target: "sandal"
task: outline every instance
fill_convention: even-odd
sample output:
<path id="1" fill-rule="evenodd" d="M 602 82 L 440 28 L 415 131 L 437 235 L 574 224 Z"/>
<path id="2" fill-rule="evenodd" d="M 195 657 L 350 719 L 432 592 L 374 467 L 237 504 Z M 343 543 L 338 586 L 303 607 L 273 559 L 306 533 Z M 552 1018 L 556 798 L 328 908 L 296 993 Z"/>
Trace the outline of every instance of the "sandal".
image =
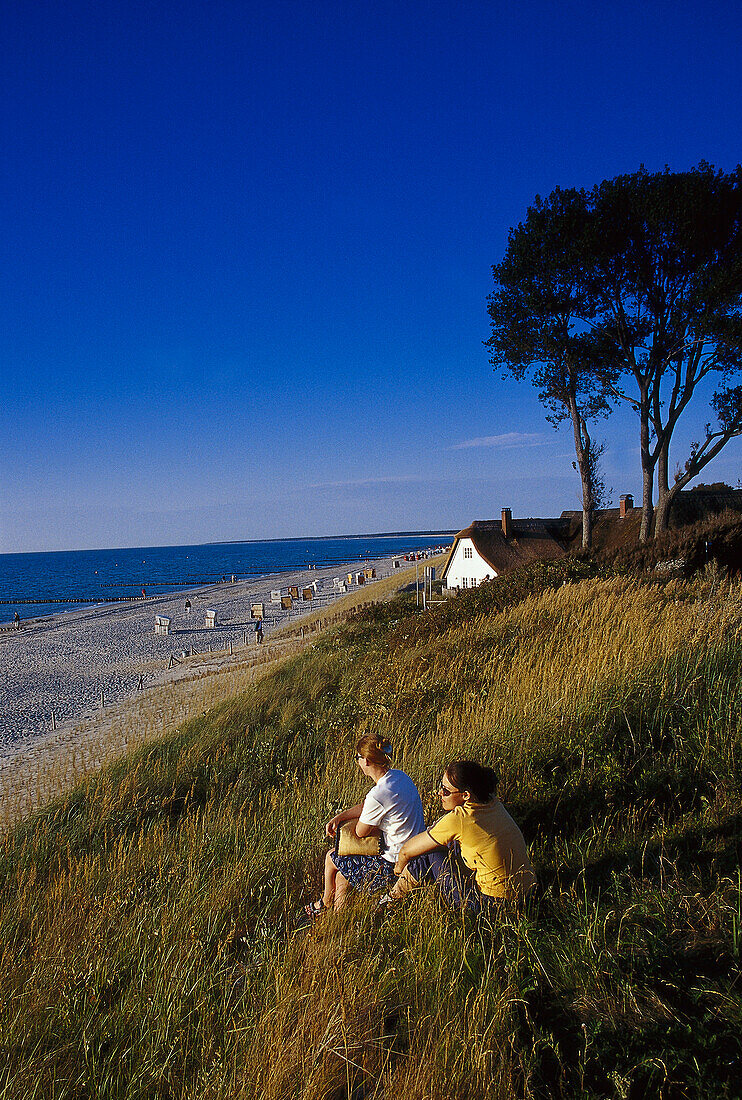
<path id="1" fill-rule="evenodd" d="M 327 907 L 325 905 L 323 899 L 317 899 L 319 900 L 306 904 L 304 907 L 304 914 L 311 920 L 318 918 Z"/>

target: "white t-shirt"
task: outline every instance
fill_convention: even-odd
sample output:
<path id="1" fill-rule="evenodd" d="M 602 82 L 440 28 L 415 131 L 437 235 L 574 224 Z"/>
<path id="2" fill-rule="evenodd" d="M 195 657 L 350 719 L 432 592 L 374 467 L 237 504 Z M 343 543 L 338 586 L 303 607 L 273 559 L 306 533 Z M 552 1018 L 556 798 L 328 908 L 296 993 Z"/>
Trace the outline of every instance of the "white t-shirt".
<path id="1" fill-rule="evenodd" d="M 392 768 L 378 781 L 365 798 L 359 822 L 379 827 L 384 839 L 383 858 L 395 864 L 400 850 L 406 839 L 425 831 L 425 823 L 423 809 L 418 791 L 412 779 L 401 771 Z"/>

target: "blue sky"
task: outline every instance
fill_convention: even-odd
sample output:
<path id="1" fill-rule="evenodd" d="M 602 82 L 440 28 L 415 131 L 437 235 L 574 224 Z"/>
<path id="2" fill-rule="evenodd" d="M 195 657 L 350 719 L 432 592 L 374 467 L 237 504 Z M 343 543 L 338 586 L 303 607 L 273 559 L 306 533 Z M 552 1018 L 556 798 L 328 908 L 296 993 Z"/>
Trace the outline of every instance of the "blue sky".
<path id="1" fill-rule="evenodd" d="M 552 514 L 579 505 L 570 434 L 550 428 L 531 386 L 502 381 L 488 365 L 486 301 L 508 234 L 535 197 L 558 186 L 587 186 L 638 167 L 686 169 L 703 159 L 729 171 L 741 160 L 740 6 L 730 3 L 477 2 L 240 0 L 94 2 L 23 0 L 5 10 L 0 78 L 2 125 L 0 304 L 0 552 L 460 527 L 510 506 L 516 515 Z M 605 424 L 607 482 L 619 493 L 640 490 L 636 426 L 627 412 Z M 733 440 L 703 479 L 739 481 L 742 442 Z M 677 460 L 708 417 L 702 406 L 678 433 Z"/>

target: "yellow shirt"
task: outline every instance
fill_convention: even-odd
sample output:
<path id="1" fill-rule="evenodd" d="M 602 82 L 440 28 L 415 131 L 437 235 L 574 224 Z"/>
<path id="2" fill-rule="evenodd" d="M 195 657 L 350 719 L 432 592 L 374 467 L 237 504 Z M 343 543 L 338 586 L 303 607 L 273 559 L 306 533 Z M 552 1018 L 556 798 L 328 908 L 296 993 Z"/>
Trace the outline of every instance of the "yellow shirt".
<path id="1" fill-rule="evenodd" d="M 446 845 L 452 840 L 459 840 L 463 861 L 475 874 L 476 883 L 483 895 L 514 900 L 524 897 L 535 884 L 536 880 L 521 831 L 499 800 L 495 799 L 486 804 L 465 803 L 444 816 L 427 831 L 437 845 Z"/>

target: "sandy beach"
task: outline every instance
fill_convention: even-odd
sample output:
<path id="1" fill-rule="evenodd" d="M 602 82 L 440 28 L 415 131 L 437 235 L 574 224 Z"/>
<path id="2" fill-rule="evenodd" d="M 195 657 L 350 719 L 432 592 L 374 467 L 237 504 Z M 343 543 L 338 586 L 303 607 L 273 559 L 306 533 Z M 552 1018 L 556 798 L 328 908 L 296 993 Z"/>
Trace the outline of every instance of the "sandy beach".
<path id="1" fill-rule="evenodd" d="M 26 623 L 20 631 L 5 630 L 0 636 L 0 769 L 48 739 L 59 740 L 59 735 L 101 708 L 133 698 L 149 685 L 179 678 L 181 666 L 167 667 L 185 655 L 234 648 L 235 656 L 257 646 L 250 605 L 262 601 L 265 606 L 265 639 L 288 622 L 327 606 L 344 593 L 333 586 L 333 579 L 367 566 L 376 569 L 377 579 L 390 576 L 399 557 L 286 573 L 252 581 L 216 584 L 172 594 L 66 613 Z M 311 602 L 295 601 L 291 612 L 271 601 L 271 591 L 294 585 L 304 587 L 316 581 L 317 594 Z M 170 635 L 161 637 L 154 633 L 155 615 L 170 617 Z M 217 626 L 208 630 L 205 624 L 207 608 L 217 611 Z M 189 614 L 185 608 L 186 598 L 192 603 Z"/>

